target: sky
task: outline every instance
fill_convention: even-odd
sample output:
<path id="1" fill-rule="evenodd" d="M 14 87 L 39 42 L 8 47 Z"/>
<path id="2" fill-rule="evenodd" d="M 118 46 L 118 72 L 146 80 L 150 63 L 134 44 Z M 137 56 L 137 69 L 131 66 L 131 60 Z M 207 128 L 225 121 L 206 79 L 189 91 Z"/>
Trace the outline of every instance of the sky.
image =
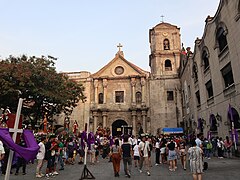
<path id="1" fill-rule="evenodd" d="M 206 17 L 215 15 L 220 0 L 118 0 L 19 0 L 0 0 L 0 59 L 5 59 L 10 55 L 17 56 L 24 55 L 33 56 L 50 55 L 57 58 L 56 65 L 57 72 L 71 72 L 88 71 L 92 73 L 96 72 L 113 59 L 118 50 L 117 45 L 121 42 L 125 58 L 136 65 L 145 70 L 150 71 L 149 64 L 150 45 L 149 42 L 149 30 L 161 22 L 163 16 L 163 21 L 177 26 L 181 28 L 181 40 L 185 47 L 194 47 L 194 42 L 197 37 L 201 38 L 204 30 Z"/>

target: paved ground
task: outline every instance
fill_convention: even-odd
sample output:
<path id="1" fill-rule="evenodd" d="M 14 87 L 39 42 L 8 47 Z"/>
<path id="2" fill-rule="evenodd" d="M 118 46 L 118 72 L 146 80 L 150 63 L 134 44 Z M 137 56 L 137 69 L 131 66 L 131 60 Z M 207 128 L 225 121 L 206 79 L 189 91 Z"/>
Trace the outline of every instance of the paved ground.
<path id="1" fill-rule="evenodd" d="M 209 169 L 203 173 L 203 179 L 210 180 L 233 180 L 240 179 L 240 158 L 224 159 L 213 158 L 210 160 L 206 160 L 209 164 Z M 145 173 L 140 174 L 136 168 L 132 166 L 132 175 L 131 179 L 142 180 L 149 179 L 153 180 L 158 179 L 165 180 L 188 180 L 192 179 L 191 172 L 190 174 L 189 168 L 185 171 L 181 169 L 180 162 L 178 162 L 178 169 L 174 172 L 170 172 L 167 165 L 154 166 L 154 162 L 151 170 L 151 176 L 149 176 Z M 112 164 L 106 159 L 100 159 L 100 162 L 94 165 L 87 164 L 87 168 L 92 172 L 96 179 L 100 180 L 123 179 L 128 179 L 124 175 L 122 164 L 121 167 L 120 178 L 115 178 L 113 175 L 113 171 Z M 78 165 L 77 163 L 73 165 L 66 165 L 64 171 L 60 171 L 58 176 L 54 178 L 50 178 L 50 180 L 66 180 L 64 179 L 71 180 L 78 180 L 81 176 L 83 169 L 84 165 Z M 42 179 L 46 178 L 35 178 L 35 171 L 36 163 L 34 164 L 29 164 L 27 167 L 27 174 L 22 176 L 21 172 L 21 168 L 18 176 L 13 174 L 10 176 L 10 180 L 27 180 Z M 0 175 L 0 180 L 4 179 L 4 175 Z"/>

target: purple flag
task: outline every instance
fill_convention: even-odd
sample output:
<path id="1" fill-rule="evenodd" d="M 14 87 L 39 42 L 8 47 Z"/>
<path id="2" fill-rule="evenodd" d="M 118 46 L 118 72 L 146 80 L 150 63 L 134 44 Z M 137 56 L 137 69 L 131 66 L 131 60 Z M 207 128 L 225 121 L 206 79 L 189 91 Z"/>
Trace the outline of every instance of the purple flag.
<path id="1" fill-rule="evenodd" d="M 15 144 L 9 132 L 9 129 L 7 128 L 0 128 L 0 139 L 3 143 L 4 144 L 23 158 L 27 161 L 34 160 L 38 152 L 39 148 L 39 147 L 37 143 L 31 130 L 23 130 L 23 138 L 26 144 L 26 147 L 23 147 L 19 145 Z"/>
<path id="2" fill-rule="evenodd" d="M 236 142 L 238 142 L 238 133 L 237 129 L 234 129 L 235 139 Z"/>
<path id="3" fill-rule="evenodd" d="M 109 142 L 110 140 L 110 146 L 112 146 L 114 144 L 113 137 L 112 136 L 108 137 L 110 138 Z"/>
<path id="4" fill-rule="evenodd" d="M 88 145 L 89 151 L 92 143 L 93 145 L 95 142 L 95 138 L 93 133 L 91 131 L 88 135 L 87 143 Z"/>
<path id="5" fill-rule="evenodd" d="M 229 103 L 228 112 L 231 123 L 232 122 L 234 121 L 233 117 L 233 113 L 231 105 Z"/>
<path id="6" fill-rule="evenodd" d="M 87 138 L 86 131 L 83 131 L 81 134 L 81 146 L 84 150 L 85 146 L 85 143 L 83 143 L 87 141 Z"/>

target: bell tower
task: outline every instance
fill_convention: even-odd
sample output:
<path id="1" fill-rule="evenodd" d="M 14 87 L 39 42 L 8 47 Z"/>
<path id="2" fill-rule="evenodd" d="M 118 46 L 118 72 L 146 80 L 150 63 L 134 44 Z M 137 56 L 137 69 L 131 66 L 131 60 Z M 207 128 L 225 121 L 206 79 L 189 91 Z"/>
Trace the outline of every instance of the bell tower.
<path id="1" fill-rule="evenodd" d="M 150 47 L 151 53 L 149 57 L 149 64 L 151 68 L 151 75 L 149 81 L 149 87 L 150 91 L 149 95 L 150 103 L 150 109 L 151 129 L 153 130 L 153 134 L 157 132 L 157 128 L 161 129 L 165 127 L 179 127 L 182 120 L 181 109 L 181 86 L 180 81 L 178 75 L 178 71 L 180 64 L 181 43 L 180 38 L 180 28 L 165 22 L 162 22 L 149 30 L 149 35 Z"/>
<path id="2" fill-rule="evenodd" d="M 180 28 L 171 24 L 162 22 L 154 27 L 155 28 L 150 29 L 149 33 L 149 37 L 151 53 L 149 59 L 149 64 L 151 68 L 152 77 L 155 78 L 164 78 L 173 77 L 177 76 L 177 71 L 179 67 L 180 63 L 180 53 L 181 49 L 180 32 Z"/>

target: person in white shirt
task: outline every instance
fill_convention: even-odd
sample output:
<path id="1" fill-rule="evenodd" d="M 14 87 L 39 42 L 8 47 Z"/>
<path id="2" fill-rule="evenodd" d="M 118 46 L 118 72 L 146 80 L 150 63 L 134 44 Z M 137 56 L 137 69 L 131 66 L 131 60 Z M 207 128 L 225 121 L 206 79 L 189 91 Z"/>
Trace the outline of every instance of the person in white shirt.
<path id="1" fill-rule="evenodd" d="M 39 178 L 43 177 L 45 175 L 41 173 L 41 170 L 43 166 L 43 163 L 45 155 L 45 145 L 44 145 L 46 137 L 45 139 L 45 137 L 41 137 L 41 142 L 38 144 L 40 148 L 39 149 L 37 156 L 37 162 L 38 160 L 36 171 L 36 177 Z"/>
<path id="2" fill-rule="evenodd" d="M 5 153 L 5 152 L 2 141 L 0 139 L 0 169 L 1 167 L 1 160 L 3 160 Z"/>
<path id="3" fill-rule="evenodd" d="M 147 171 L 147 175 L 150 176 L 150 169 L 149 164 L 148 153 L 150 150 L 149 143 L 150 142 L 146 141 L 146 139 L 145 135 L 142 136 L 142 140 L 139 144 L 139 148 L 140 160 L 140 165 L 139 170 L 141 174 L 142 172 L 143 163 L 144 163 L 146 171 Z"/>
<path id="4" fill-rule="evenodd" d="M 139 142 L 137 142 L 137 144 L 133 147 L 134 155 L 134 163 L 135 167 L 138 167 L 139 165 L 140 156 L 139 151 Z"/>
<path id="5" fill-rule="evenodd" d="M 196 140 L 195 141 L 197 145 L 197 147 L 203 148 L 202 147 L 202 141 L 200 139 L 201 135 L 199 134 L 198 133 Z"/>

